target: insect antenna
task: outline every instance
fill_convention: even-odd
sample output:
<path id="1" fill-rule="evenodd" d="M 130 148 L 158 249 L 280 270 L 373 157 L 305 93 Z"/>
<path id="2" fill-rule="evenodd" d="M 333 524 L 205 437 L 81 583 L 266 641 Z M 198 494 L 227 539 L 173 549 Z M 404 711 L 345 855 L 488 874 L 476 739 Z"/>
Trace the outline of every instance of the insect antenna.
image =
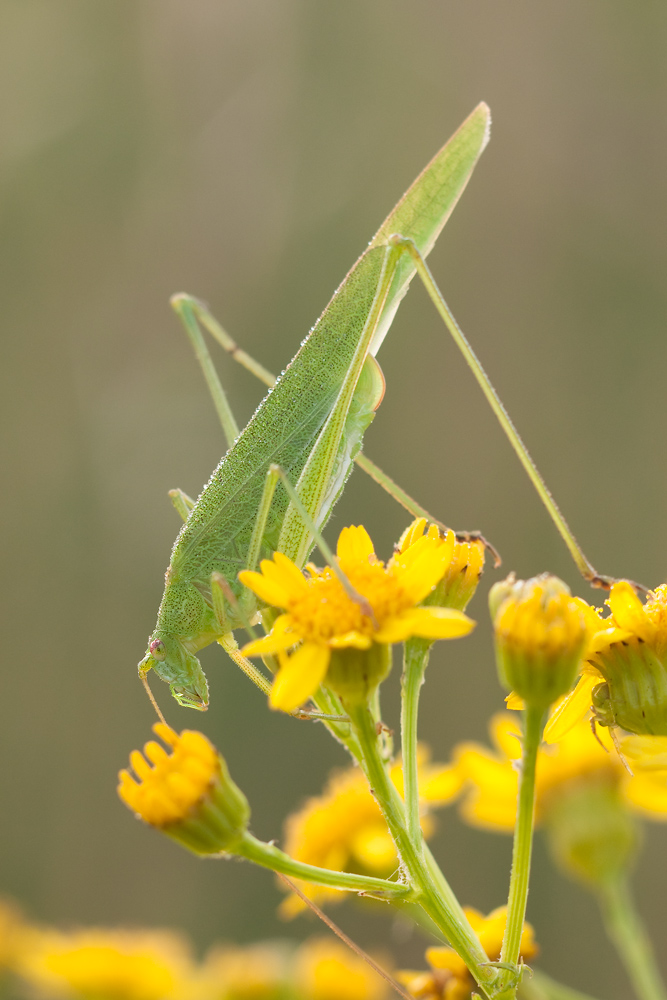
<path id="1" fill-rule="evenodd" d="M 146 691 L 150 701 L 158 716 L 162 724 L 168 725 L 164 716 L 154 696 L 148 683 L 147 676 L 142 671 L 139 676 Z"/>

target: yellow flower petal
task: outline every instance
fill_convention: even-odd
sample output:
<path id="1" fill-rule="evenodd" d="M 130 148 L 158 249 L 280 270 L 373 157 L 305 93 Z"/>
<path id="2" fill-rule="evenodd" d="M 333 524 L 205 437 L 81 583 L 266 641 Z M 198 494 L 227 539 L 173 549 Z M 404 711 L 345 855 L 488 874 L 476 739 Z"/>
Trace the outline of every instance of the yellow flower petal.
<path id="1" fill-rule="evenodd" d="M 601 630 L 589 639 L 587 649 L 588 655 L 592 655 L 607 647 L 613 643 L 625 641 L 632 637 L 632 633 L 626 630 L 612 627 Z"/>
<path id="2" fill-rule="evenodd" d="M 356 564 L 367 562 L 370 556 L 374 555 L 374 546 L 369 534 L 363 526 L 349 526 L 342 529 L 340 533 L 337 545 L 337 556 L 341 563 L 347 562 Z"/>
<path id="3" fill-rule="evenodd" d="M 326 675 L 330 658 L 330 650 L 325 646 L 307 642 L 290 656 L 281 654 L 281 667 L 275 678 L 269 697 L 270 707 L 287 712 L 292 712 L 301 706 L 309 697 L 315 693 Z"/>
<path id="4" fill-rule="evenodd" d="M 237 574 L 240 582 L 258 596 L 260 599 L 268 604 L 280 607 L 286 607 L 289 599 L 289 596 L 285 588 L 278 584 L 267 579 L 265 575 L 254 571 L 244 570 Z"/>
<path id="5" fill-rule="evenodd" d="M 376 642 L 390 644 L 400 642 L 412 636 L 434 639 L 457 638 L 469 634 L 476 624 L 463 613 L 453 609 L 437 607 L 411 608 L 390 620 L 375 634 Z"/>
<path id="6" fill-rule="evenodd" d="M 246 656 L 258 656 L 278 653 L 292 647 L 299 641 L 299 637 L 288 631 L 291 622 L 290 615 L 281 615 L 276 620 L 271 633 L 259 639 L 251 641 L 241 649 L 241 653 Z"/>
<path id="7" fill-rule="evenodd" d="M 367 825 L 359 829 L 351 839 L 350 848 L 352 854 L 362 867 L 372 872 L 382 873 L 391 870 L 396 864 L 397 860 L 396 849 L 387 828 L 382 824 L 376 825 Z"/>
<path id="8" fill-rule="evenodd" d="M 632 735 L 621 740 L 621 747 L 623 754 L 629 758 L 633 765 L 643 770 L 667 770 L 667 736 L 652 736 Z"/>
<path id="9" fill-rule="evenodd" d="M 399 553 L 403 553 L 419 538 L 423 536 L 427 523 L 427 519 L 423 517 L 416 519 L 405 529 L 397 545 L 397 549 Z"/>
<path id="10" fill-rule="evenodd" d="M 626 799 L 636 808 L 648 815 L 654 820 L 662 820 L 667 821 L 667 774 L 658 772 L 641 771 L 633 777 L 629 777 L 624 785 L 624 794 Z"/>
<path id="11" fill-rule="evenodd" d="M 505 698 L 506 705 L 508 710 L 517 711 L 522 711 L 525 707 L 525 703 L 523 699 L 512 690 Z"/>
<path id="12" fill-rule="evenodd" d="M 283 587 L 291 599 L 297 597 L 307 590 L 307 581 L 303 574 L 293 562 L 281 552 L 274 552 L 273 561 L 265 560 L 261 562 L 260 567 L 267 578 L 278 585 Z"/>
<path id="13" fill-rule="evenodd" d="M 449 765 L 427 771 L 428 776 L 420 781 L 420 799 L 432 803 L 444 805 L 452 801 L 458 794 L 462 786 L 462 778 L 458 768 Z"/>
<path id="14" fill-rule="evenodd" d="M 396 562 L 396 569 L 403 589 L 415 604 L 423 600 L 443 577 L 451 560 L 454 542 L 441 541 L 424 536 L 414 543 Z"/>
<path id="15" fill-rule="evenodd" d="M 551 744 L 560 742 L 563 738 L 586 714 L 591 706 L 591 693 L 593 688 L 602 681 L 601 676 L 595 672 L 587 672 L 582 675 L 573 691 L 563 700 L 558 708 L 554 711 L 545 728 L 543 738 L 546 743 Z"/>
<path id="16" fill-rule="evenodd" d="M 640 600 L 629 582 L 621 580 L 615 583 L 611 589 L 608 602 L 617 626 L 641 637 L 645 641 L 650 642 L 656 631 L 656 627 L 648 616 Z"/>

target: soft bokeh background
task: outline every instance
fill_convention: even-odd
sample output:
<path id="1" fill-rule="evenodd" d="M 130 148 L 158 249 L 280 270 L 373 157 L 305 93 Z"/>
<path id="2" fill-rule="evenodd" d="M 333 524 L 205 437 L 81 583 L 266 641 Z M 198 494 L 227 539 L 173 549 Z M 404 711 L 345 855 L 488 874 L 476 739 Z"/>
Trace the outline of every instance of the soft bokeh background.
<path id="1" fill-rule="evenodd" d="M 303 936 L 313 929 L 307 919 L 285 926 L 274 915 L 279 894 L 270 875 L 243 865 L 199 862 L 133 821 L 115 797 L 115 772 L 148 736 L 153 714 L 136 678 L 178 521 L 165 493 L 176 485 L 195 495 L 222 454 L 222 436 L 191 352 L 167 303 L 172 292 L 184 289 L 203 297 L 243 345 L 276 371 L 282 368 L 377 225 L 416 173 L 481 98 L 494 112 L 493 138 L 432 259 L 435 273 L 592 560 L 603 570 L 656 584 L 667 576 L 665 432 L 666 315 L 667 7 L 610 0 L 336 0 L 5 0 L 0 4 L 2 400 L 2 618 L 0 891 L 17 896 L 38 919 L 60 922 L 147 923 L 183 926 L 203 947 L 216 937 L 244 942 L 265 935 Z M 482 528 L 520 575 L 551 569 L 589 596 L 468 373 L 416 283 L 379 357 L 388 380 L 385 402 L 367 437 L 367 452 L 440 516 L 457 527 Z M 176 706 L 161 686 L 158 694 L 174 726 L 200 725 L 218 743 L 253 806 L 256 833 L 280 837 L 282 819 L 344 758 L 319 727 L 274 716 L 218 649 L 203 654 L 212 687 L 212 709 L 204 719 Z M 539 841 L 529 915 L 538 928 L 543 968 L 599 995 L 624 998 L 628 990 L 586 895 L 553 873 Z M 484 736 L 487 717 L 501 705 L 485 620 L 485 587 L 499 575 L 491 571 L 471 611 L 484 622 L 471 640 L 439 649 L 430 668 L 422 729 L 441 760 L 459 738 Z M 452 812 L 443 816 L 435 847 L 463 900 L 486 910 L 504 901 L 510 839 L 467 831 Z M 329 528 L 363 521 L 385 554 L 407 519 L 376 487 L 356 472 Z M 664 949 L 665 829 L 651 828 L 636 882 Z M 220 359 L 239 420 L 246 420 L 263 393 L 246 373 Z M 390 926 L 347 909 L 338 916 L 366 945 L 386 940 Z M 419 941 L 396 945 L 399 960 L 418 961 Z M 395 720 L 397 670 L 386 716 Z"/>

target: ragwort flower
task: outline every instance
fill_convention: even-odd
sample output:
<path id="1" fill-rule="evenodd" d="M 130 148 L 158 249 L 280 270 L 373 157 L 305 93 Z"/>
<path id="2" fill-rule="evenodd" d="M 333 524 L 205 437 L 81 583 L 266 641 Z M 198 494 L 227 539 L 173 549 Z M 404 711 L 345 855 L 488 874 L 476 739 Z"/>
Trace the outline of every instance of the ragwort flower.
<path id="1" fill-rule="evenodd" d="M 426 959 L 431 967 L 430 971 L 401 971 L 396 976 L 418 1000 L 469 1000 L 476 987 L 475 981 L 463 961 L 453 949 L 448 947 L 432 947 L 426 950 Z M 463 910 L 491 961 L 499 961 L 507 917 L 507 907 L 503 906 L 493 911 L 486 917 L 474 908 L 467 907 Z M 527 922 L 522 931 L 520 958 L 527 963 L 539 951 L 534 939 L 534 930 Z"/>
<path id="2" fill-rule="evenodd" d="M 370 791 L 367 780 L 359 768 L 351 767 L 334 773 L 327 783 L 321 795 L 310 799 L 286 821 L 285 851 L 292 857 L 302 862 L 339 871 L 350 871 L 387 878 L 396 868 L 398 861 L 394 845 L 376 800 Z M 460 790 L 461 780 L 455 768 L 450 765 L 428 763 L 426 752 L 422 747 L 420 751 L 419 772 L 423 831 L 427 837 L 434 831 L 434 824 L 428 810 L 451 802 Z M 334 888 L 299 882 L 300 889 L 307 897 L 319 901 L 339 901 L 345 896 Z M 281 910 L 285 916 L 292 916 L 302 911 L 306 906 L 299 897 L 292 894 L 282 903 Z M 391 778 L 399 792 L 403 791 L 402 765 L 398 762 L 391 767 Z"/>
<path id="3" fill-rule="evenodd" d="M 144 746 L 144 756 L 138 751 L 131 752 L 130 763 L 138 781 L 125 769 L 119 773 L 118 795 L 136 815 L 197 854 L 212 854 L 230 850 L 246 830 L 250 814 L 248 802 L 231 778 L 224 760 L 203 734 L 186 730 L 179 735 L 165 724 L 158 723 L 152 728 L 172 750 L 171 755 L 158 743 L 151 741 Z"/>
<path id="4" fill-rule="evenodd" d="M 299 995 L 312 1000 L 385 1000 L 388 990 L 385 981 L 362 959 L 337 940 L 330 938 L 317 938 L 304 943 L 296 953 L 294 964 L 294 982 Z M 386 960 L 381 956 L 381 966 L 386 967 Z"/>
<path id="5" fill-rule="evenodd" d="M 658 586 L 643 605 L 628 581 L 619 581 L 612 585 L 607 603 L 611 613 L 607 618 L 593 608 L 587 607 L 590 635 L 585 664 L 578 684 L 553 717 L 544 734 L 548 742 L 557 742 L 576 721 L 591 710 L 596 722 L 605 727 L 619 727 L 637 735 L 667 736 L 667 585 Z"/>
<path id="6" fill-rule="evenodd" d="M 83 1000 L 168 1000 L 182 997 L 186 985 L 192 982 L 193 971 L 187 947 L 179 936 L 170 932 L 91 929 L 69 932 L 45 931 L 35 936 L 18 967 L 22 977 L 38 994 L 79 998 Z"/>
<path id="7" fill-rule="evenodd" d="M 475 624 L 459 610 L 440 606 L 419 607 L 443 577 L 454 556 L 456 540 L 451 532 L 442 539 L 437 532 L 419 535 L 385 564 L 376 557 L 370 536 L 362 526 L 343 528 L 338 540 L 337 559 L 339 567 L 360 600 L 354 598 L 330 566 L 321 571 L 309 563 L 307 577 L 284 554 L 276 552 L 272 560 L 262 560 L 260 572 L 242 571 L 238 578 L 262 600 L 285 610 L 276 620 L 270 634 L 245 646 L 245 655 L 279 654 L 280 668 L 271 690 L 270 706 L 289 712 L 301 706 L 324 681 L 343 697 L 366 697 L 389 671 L 389 646 L 416 635 L 427 639 L 454 638 L 468 634 Z"/>
<path id="8" fill-rule="evenodd" d="M 291 955 L 288 944 L 267 942 L 241 946 L 221 946 L 213 948 L 207 955 L 199 973 L 197 990 L 193 1000 L 279 1000 L 287 1000 L 295 995 L 290 983 L 291 967 Z"/>
<path id="9" fill-rule="evenodd" d="M 598 884 L 627 869 L 634 856 L 639 834 L 635 820 L 636 813 L 655 820 L 667 821 L 667 768 L 657 747 L 652 768 L 643 766 L 647 759 L 642 739 L 635 737 L 623 742 L 623 750 L 634 763 L 633 752 L 639 756 L 640 764 L 631 775 L 613 749 L 612 738 L 605 728 L 600 731 L 598 741 L 592 738 L 588 721 L 581 719 L 554 745 L 541 747 L 538 753 L 536 775 L 535 820 L 548 831 L 553 854 L 560 865 L 581 880 Z M 509 833 L 514 829 L 518 777 L 515 765 L 521 757 L 519 724 L 508 712 L 492 718 L 490 729 L 496 752 L 474 743 L 465 743 L 456 748 L 454 757 L 464 789 L 460 810 L 464 819 L 472 825 Z M 638 752 L 631 741 L 641 744 Z"/>

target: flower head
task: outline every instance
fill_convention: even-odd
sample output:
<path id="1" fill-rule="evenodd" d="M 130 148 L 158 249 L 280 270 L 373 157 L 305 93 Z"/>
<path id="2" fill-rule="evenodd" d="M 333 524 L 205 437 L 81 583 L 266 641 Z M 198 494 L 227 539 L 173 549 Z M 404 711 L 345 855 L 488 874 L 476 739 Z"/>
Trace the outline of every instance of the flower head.
<path id="1" fill-rule="evenodd" d="M 432 640 L 467 635 L 474 623 L 459 610 L 441 606 L 420 607 L 452 563 L 456 542 L 451 532 L 442 539 L 437 531 L 419 535 L 394 554 L 386 565 L 376 557 L 370 537 L 363 527 L 343 528 L 337 546 L 337 565 L 353 590 L 347 588 L 332 567 L 319 570 L 311 564 L 306 577 L 285 555 L 276 551 L 273 560 L 262 560 L 260 573 L 245 570 L 238 575 L 241 581 L 265 602 L 283 609 L 270 634 L 244 647 L 245 655 L 278 654 L 281 666 L 273 685 L 270 700 L 271 706 L 289 712 L 301 706 L 324 680 L 344 697 L 355 695 L 355 682 L 364 697 L 385 677 L 390 665 L 384 649 L 415 635 Z M 344 661 L 347 652 L 352 666 Z"/>
<path id="2" fill-rule="evenodd" d="M 193 974 L 187 949 L 179 936 L 168 932 L 154 932 L 87 929 L 68 933 L 49 931 L 37 935 L 22 960 L 19 971 L 24 979 L 38 992 L 50 997 L 62 996 L 92 1000 L 168 1000 L 181 995 L 185 984 Z"/>
<path id="3" fill-rule="evenodd" d="M 130 763 L 138 781 L 125 769 L 120 772 L 118 792 L 125 804 L 147 823 L 157 828 L 198 854 L 218 853 L 230 849 L 246 830 L 250 812 L 247 800 L 231 779 L 225 762 L 203 734 L 187 730 L 178 735 L 166 725 L 159 723 L 153 727 L 155 732 L 172 750 L 171 755 L 158 743 L 151 741 L 144 746 L 144 756 L 138 751 L 131 752 Z"/>
<path id="4" fill-rule="evenodd" d="M 290 816 L 286 823 L 285 851 L 299 861 L 335 870 L 352 871 L 382 877 L 390 875 L 398 865 L 396 851 L 378 805 L 369 789 L 367 781 L 359 768 L 351 767 L 333 774 L 320 796 L 309 799 L 300 810 Z M 428 763 L 426 751 L 421 749 L 419 765 L 422 818 L 422 829 L 427 836 L 433 832 L 434 825 L 428 809 L 453 801 L 461 786 L 461 780 L 453 766 Z M 299 882 L 301 890 L 310 898 L 319 901 L 336 901 L 345 897 L 337 889 Z M 296 895 L 290 895 L 280 907 L 284 915 L 291 916 L 302 911 L 305 905 Z M 403 777 L 400 762 L 391 768 L 391 777 L 398 790 L 402 792 Z"/>
<path id="5" fill-rule="evenodd" d="M 200 972 L 197 995 L 208 1000 L 285 1000 L 293 995 L 289 984 L 290 974 L 290 954 L 288 948 L 278 943 L 261 943 L 244 946 L 215 947 L 207 956 Z"/>
<path id="6" fill-rule="evenodd" d="M 427 972 L 411 971 L 400 971 L 397 977 L 418 1000 L 468 1000 L 475 989 L 475 982 L 463 961 L 453 949 L 448 947 L 432 947 L 426 950 L 426 958 L 431 968 Z M 501 907 L 493 911 L 487 917 L 470 907 L 466 907 L 465 912 L 484 949 L 492 961 L 497 961 L 500 957 L 507 916 L 507 907 Z M 521 958 L 527 962 L 538 952 L 532 925 L 525 923 L 521 939 Z"/>
<path id="7" fill-rule="evenodd" d="M 606 617 L 593 607 L 585 606 L 589 632 L 585 662 L 579 682 L 545 731 L 545 738 L 550 742 L 557 742 L 568 729 L 591 710 L 595 721 L 603 727 L 620 727 L 634 734 L 667 736 L 667 584 L 656 588 L 643 604 L 628 581 L 619 581 L 612 585 L 607 603 L 611 613 Z"/>
<path id="8" fill-rule="evenodd" d="M 495 631 L 498 668 L 501 682 L 508 689 L 513 689 L 526 703 L 546 709 L 571 688 L 581 662 L 586 640 L 586 621 L 578 600 L 572 597 L 568 588 L 559 579 L 545 574 L 527 581 L 516 581 L 513 577 L 492 587 L 489 600 Z"/>
<path id="9" fill-rule="evenodd" d="M 294 979 L 299 993 L 310 1000 L 385 1000 L 388 992 L 386 984 L 366 962 L 333 938 L 319 938 L 305 942 L 297 952 L 294 965 Z"/>

